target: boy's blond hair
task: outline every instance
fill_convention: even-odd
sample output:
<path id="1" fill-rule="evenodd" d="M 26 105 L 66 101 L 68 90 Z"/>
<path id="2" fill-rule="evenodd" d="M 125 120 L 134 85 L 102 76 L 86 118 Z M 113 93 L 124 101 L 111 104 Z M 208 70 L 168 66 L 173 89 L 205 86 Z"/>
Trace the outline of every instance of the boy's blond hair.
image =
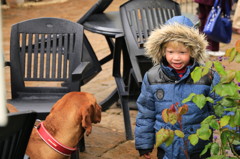
<path id="1" fill-rule="evenodd" d="M 191 55 L 191 57 L 195 59 L 198 63 L 203 64 L 207 59 L 206 50 L 207 42 L 205 39 L 205 35 L 201 33 L 197 29 L 183 25 L 176 23 L 172 23 L 174 24 L 170 24 L 162 25 L 161 27 L 154 30 L 149 37 L 145 45 L 146 55 L 151 58 L 154 64 L 160 64 L 162 61 L 162 57 L 166 55 L 165 54 L 164 46 L 167 42 L 174 41 L 182 43 L 185 46 L 190 49 Z"/>

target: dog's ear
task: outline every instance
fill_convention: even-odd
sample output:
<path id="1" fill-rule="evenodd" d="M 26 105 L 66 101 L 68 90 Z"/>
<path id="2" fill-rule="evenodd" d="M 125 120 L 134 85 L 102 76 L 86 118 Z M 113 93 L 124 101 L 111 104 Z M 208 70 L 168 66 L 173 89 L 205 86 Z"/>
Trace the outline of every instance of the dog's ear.
<path id="1" fill-rule="evenodd" d="M 92 111 L 89 110 L 87 106 L 85 109 L 81 109 L 83 110 L 81 114 L 82 118 L 82 126 L 85 130 L 87 136 L 91 133 L 92 127 L 92 122 L 91 117 Z"/>
<path id="2" fill-rule="evenodd" d="M 86 134 L 87 136 L 91 133 L 92 127 L 92 123 L 99 123 L 101 120 L 101 106 L 100 106 L 96 103 L 88 105 L 84 110 L 83 108 L 82 115 L 82 125 L 85 130 L 86 130 Z"/>
<path id="3" fill-rule="evenodd" d="M 101 113 L 102 107 L 96 103 L 94 103 L 93 108 L 94 106 L 93 110 L 94 108 L 94 113 L 92 115 L 92 122 L 95 123 L 99 123 L 101 120 Z"/>

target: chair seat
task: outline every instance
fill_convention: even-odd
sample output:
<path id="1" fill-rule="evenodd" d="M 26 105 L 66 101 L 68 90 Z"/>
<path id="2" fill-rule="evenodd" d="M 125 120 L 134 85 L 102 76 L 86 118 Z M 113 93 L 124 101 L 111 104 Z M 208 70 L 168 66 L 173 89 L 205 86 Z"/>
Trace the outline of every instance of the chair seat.
<path id="1" fill-rule="evenodd" d="M 92 32 L 96 33 L 113 37 L 117 34 L 119 34 L 123 33 L 121 21 L 119 11 L 115 11 L 117 12 L 111 12 L 95 14 L 91 15 L 83 24 L 84 28 L 85 29 Z"/>
<path id="2" fill-rule="evenodd" d="M 27 111 L 32 110 L 38 113 L 41 112 L 50 112 L 51 108 L 51 105 L 52 107 L 55 102 L 56 104 L 56 102 L 59 98 L 48 99 L 42 100 L 44 99 L 36 99 L 32 98 L 26 99 L 17 99 L 19 98 L 12 100 L 8 100 L 8 104 L 9 103 L 13 105 L 20 111 Z"/>
<path id="3" fill-rule="evenodd" d="M 30 97 L 22 99 L 23 98 L 19 99 L 19 98 L 8 100 L 7 102 L 11 104 L 17 108 L 20 112 L 27 111 L 31 110 L 37 113 L 37 119 L 44 120 L 49 113 L 52 107 L 57 100 L 61 98 L 55 98 L 41 99 L 37 99 L 36 96 L 31 96 L 33 97 Z"/>

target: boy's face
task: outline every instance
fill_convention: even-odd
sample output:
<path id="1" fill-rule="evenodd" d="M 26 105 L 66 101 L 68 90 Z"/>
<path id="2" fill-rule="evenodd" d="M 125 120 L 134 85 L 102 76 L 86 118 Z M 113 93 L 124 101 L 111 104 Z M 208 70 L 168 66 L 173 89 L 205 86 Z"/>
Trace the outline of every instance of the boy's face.
<path id="1" fill-rule="evenodd" d="M 190 55 L 190 49 L 185 47 L 182 43 L 178 43 L 176 46 L 176 43 L 169 42 L 166 46 L 165 55 L 166 53 L 166 59 L 169 64 L 170 65 L 176 70 L 180 70 L 188 65 L 190 61 L 191 56 Z"/>

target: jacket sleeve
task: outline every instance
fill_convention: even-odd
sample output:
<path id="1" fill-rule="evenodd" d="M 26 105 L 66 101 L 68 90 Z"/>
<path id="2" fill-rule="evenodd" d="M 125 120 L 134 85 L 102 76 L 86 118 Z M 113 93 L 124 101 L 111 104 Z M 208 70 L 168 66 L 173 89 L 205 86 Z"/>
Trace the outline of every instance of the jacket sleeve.
<path id="1" fill-rule="evenodd" d="M 148 149 L 153 149 L 155 142 L 155 132 L 154 128 L 155 118 L 155 109 L 153 96 L 154 96 L 153 92 L 151 92 L 151 89 L 148 80 L 147 75 L 145 75 L 143 81 L 142 85 L 141 92 L 137 100 L 138 114 L 136 119 L 135 138 L 135 145 L 137 150 L 143 151 Z"/>

